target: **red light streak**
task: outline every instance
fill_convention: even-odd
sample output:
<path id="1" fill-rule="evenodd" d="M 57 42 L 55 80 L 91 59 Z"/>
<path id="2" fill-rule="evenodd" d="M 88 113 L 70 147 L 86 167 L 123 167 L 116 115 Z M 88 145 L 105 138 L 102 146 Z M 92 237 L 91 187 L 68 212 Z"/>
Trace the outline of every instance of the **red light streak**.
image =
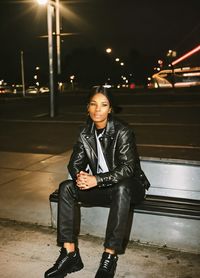
<path id="1" fill-rule="evenodd" d="M 190 51 L 185 54 L 176 60 L 172 62 L 172 64 L 173 66 L 189 57 L 200 50 L 200 45 L 197 46 L 197 47 Z"/>

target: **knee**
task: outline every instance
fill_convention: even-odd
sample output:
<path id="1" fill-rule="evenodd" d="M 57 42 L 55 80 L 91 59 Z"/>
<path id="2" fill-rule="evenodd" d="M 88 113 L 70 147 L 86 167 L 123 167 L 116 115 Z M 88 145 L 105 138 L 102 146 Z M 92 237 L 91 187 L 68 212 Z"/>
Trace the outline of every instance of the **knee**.
<path id="1" fill-rule="evenodd" d="M 67 192 L 68 192 L 72 191 L 72 187 L 74 187 L 73 182 L 72 180 L 66 180 L 62 182 L 61 182 L 59 186 L 59 195 L 62 195 L 66 193 Z"/>
<path id="2" fill-rule="evenodd" d="M 117 196 L 122 197 L 122 196 L 129 199 L 131 195 L 131 188 L 132 184 L 131 180 L 127 179 L 128 180 L 124 180 L 120 182 L 115 186 L 114 187 L 114 192 L 113 192 L 115 196 Z"/>

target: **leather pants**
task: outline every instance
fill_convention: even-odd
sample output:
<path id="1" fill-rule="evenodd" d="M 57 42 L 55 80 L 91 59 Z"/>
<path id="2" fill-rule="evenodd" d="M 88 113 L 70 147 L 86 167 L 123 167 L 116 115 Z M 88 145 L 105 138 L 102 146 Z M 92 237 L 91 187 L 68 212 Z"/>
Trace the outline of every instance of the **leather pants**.
<path id="1" fill-rule="evenodd" d="M 132 224 L 133 213 L 130 209 L 131 200 L 133 183 L 133 179 L 126 179 L 112 186 L 105 188 L 100 188 L 96 187 L 85 191 L 79 189 L 72 180 L 67 180 L 61 183 L 59 187 L 58 217 L 58 242 L 62 243 L 69 242 L 77 244 L 77 240 L 80 228 L 80 207 L 77 202 L 81 202 L 93 206 L 109 206 L 109 213 L 104 244 L 104 248 L 109 248 L 115 250 L 118 254 L 123 253 L 127 245 Z"/>

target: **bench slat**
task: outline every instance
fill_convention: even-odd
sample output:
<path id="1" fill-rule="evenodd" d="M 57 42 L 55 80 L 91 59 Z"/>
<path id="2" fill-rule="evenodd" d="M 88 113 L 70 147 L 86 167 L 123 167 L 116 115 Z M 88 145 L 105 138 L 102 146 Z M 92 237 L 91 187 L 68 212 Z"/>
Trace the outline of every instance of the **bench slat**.
<path id="1" fill-rule="evenodd" d="M 151 195 L 147 195 L 144 201 L 139 205 L 132 205 L 132 210 L 133 208 L 135 212 L 140 213 L 159 215 L 174 217 L 186 218 L 191 219 L 200 220 L 200 200 L 187 199 L 174 197 L 163 196 Z M 58 202 L 58 190 L 56 190 L 49 196 L 50 202 Z M 91 207 L 91 205 L 86 204 L 82 203 L 79 203 L 80 206 L 87 207 Z"/>

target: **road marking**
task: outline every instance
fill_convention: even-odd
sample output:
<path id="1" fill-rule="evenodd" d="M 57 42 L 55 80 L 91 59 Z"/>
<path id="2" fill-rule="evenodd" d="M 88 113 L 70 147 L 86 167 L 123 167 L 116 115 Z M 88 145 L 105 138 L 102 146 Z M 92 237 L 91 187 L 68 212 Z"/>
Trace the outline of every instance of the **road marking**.
<path id="1" fill-rule="evenodd" d="M 162 115 L 158 113 L 150 114 L 152 113 L 121 113 L 120 116 L 145 116 L 149 117 L 150 116 L 159 117 Z M 85 112 L 65 112 L 65 115 L 82 115 L 86 116 Z M 47 115 L 49 114 L 40 114 L 35 116 L 34 117 L 48 116 Z"/>
<path id="2" fill-rule="evenodd" d="M 137 146 L 142 147 L 146 147 L 161 148 L 168 148 L 183 149 L 195 149 L 200 150 L 200 146 L 196 146 L 180 145 L 169 145 L 153 144 L 137 144 Z"/>
<path id="3" fill-rule="evenodd" d="M 33 117 L 38 118 L 46 116 L 49 116 L 49 113 L 41 113 L 43 114 L 38 114 L 33 116 Z"/>
<path id="4" fill-rule="evenodd" d="M 129 125 L 134 126 L 191 126 L 193 127 L 198 126 L 196 127 L 200 126 L 200 123 L 141 123 L 135 122 L 133 123 L 129 123 Z"/>
<path id="5" fill-rule="evenodd" d="M 21 119 L 14 120 L 16 119 L 0 119 L 0 122 L 7 122 L 24 123 L 56 123 L 73 124 L 84 124 L 85 122 L 86 121 L 76 120 L 50 120 L 52 119 L 46 120 L 35 120 L 29 119 L 25 120 Z M 145 123 L 134 122 L 130 122 L 129 125 L 132 126 L 175 126 L 186 127 L 184 126 L 193 127 L 200 127 L 200 123 L 149 123 L 143 122 Z"/>
<path id="6" fill-rule="evenodd" d="M 58 123 L 75 124 L 83 124 L 86 122 L 84 121 L 79 121 L 77 120 L 73 121 L 57 120 L 50 120 L 52 119 L 46 120 L 35 120 L 29 119 L 25 120 L 21 119 L 14 120 L 16 119 L 0 119 L 0 122 L 6 122 L 23 123 L 51 123 L 49 124 L 54 123 Z"/>
<path id="7" fill-rule="evenodd" d="M 192 104 L 123 104 L 118 106 L 121 107 L 129 107 L 127 108 L 131 107 L 129 108 L 134 107 L 146 107 L 144 108 L 152 107 L 156 107 L 154 108 L 160 107 L 158 108 L 163 107 L 200 107 L 200 104 L 194 104 L 190 103 Z"/>
<path id="8" fill-rule="evenodd" d="M 162 115 L 158 114 L 153 114 L 149 113 L 147 114 L 148 113 L 144 114 L 134 113 L 136 114 L 132 113 L 124 113 L 120 114 L 122 117 L 125 116 L 137 116 L 141 117 L 139 116 L 144 117 L 142 116 L 151 117 L 149 116 L 155 117 L 159 117 Z"/>

